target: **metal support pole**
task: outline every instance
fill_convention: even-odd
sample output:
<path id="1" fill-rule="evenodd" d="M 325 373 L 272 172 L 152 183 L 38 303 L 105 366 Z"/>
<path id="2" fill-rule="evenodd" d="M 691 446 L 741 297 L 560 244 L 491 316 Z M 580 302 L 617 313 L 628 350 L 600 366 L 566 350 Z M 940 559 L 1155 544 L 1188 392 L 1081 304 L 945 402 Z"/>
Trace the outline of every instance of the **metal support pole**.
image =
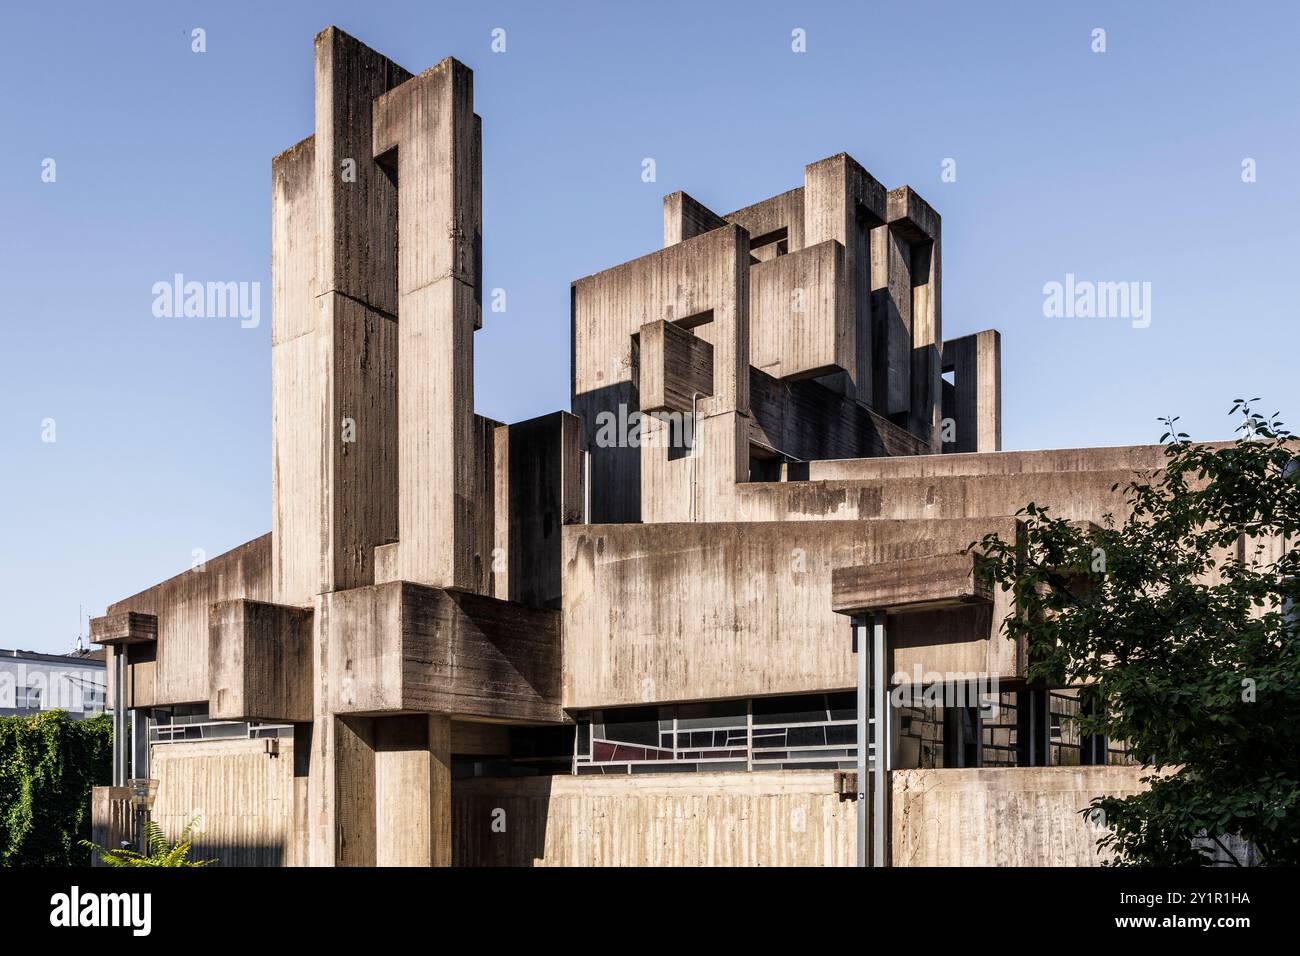
<path id="1" fill-rule="evenodd" d="M 868 775 L 869 727 L 868 629 L 864 618 L 854 618 L 852 623 L 857 674 L 857 701 L 856 705 L 857 733 L 857 866 L 865 868 L 868 864 L 868 798 L 867 785 Z"/>
<path id="2" fill-rule="evenodd" d="M 884 611 L 876 611 L 874 620 L 872 650 L 872 688 L 874 697 L 875 749 L 875 767 L 873 780 L 872 820 L 873 824 L 872 847 L 872 866 L 883 867 L 888 865 L 888 844 L 891 815 L 890 806 L 889 777 L 891 740 L 891 718 L 886 667 L 886 616 Z"/>
<path id="3" fill-rule="evenodd" d="M 130 778 L 150 778 L 149 720 L 148 711 L 144 709 L 134 708 L 129 711 L 130 718 L 132 751 L 130 765 L 131 769 Z"/>
<path id="4" fill-rule="evenodd" d="M 113 786 L 125 788 L 127 779 L 127 767 L 129 754 L 125 699 L 125 645 L 119 645 L 113 649 L 114 677 L 113 748 Z"/>

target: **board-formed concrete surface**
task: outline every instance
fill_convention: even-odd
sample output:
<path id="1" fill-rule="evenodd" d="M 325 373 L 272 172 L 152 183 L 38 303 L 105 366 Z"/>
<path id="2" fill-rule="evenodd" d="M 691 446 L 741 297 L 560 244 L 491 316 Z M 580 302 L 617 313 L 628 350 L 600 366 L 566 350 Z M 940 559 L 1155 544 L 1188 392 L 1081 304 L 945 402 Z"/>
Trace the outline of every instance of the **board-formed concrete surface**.
<path id="1" fill-rule="evenodd" d="M 571 407 L 519 423 L 496 422 L 474 411 L 474 333 L 482 327 L 482 136 L 470 69 L 449 57 L 417 75 L 332 26 L 314 38 L 314 133 L 272 159 L 272 531 L 109 607 L 91 632 L 126 669 L 121 705 L 142 719 L 283 722 L 274 738 L 201 745 L 157 743 L 122 770 L 158 776 L 160 817 L 176 823 L 199 801 L 214 825 L 205 845 L 229 861 L 341 865 L 481 863 L 852 863 L 857 791 L 829 772 L 790 769 L 577 776 L 577 732 L 601 712 L 835 694 L 857 686 L 853 622 L 878 613 L 885 633 L 881 665 L 899 688 L 971 674 L 1026 691 L 1024 651 L 1000 633 L 1012 599 L 975 581 L 969 546 L 991 531 L 1016 541 L 1018 510 L 1031 501 L 1072 520 L 1099 524 L 1126 507 L 1115 486 L 1162 467 L 1160 447 L 1001 451 L 1001 336 L 978 328 L 944 339 L 941 215 L 910 185 L 885 186 L 845 152 L 792 169 L 793 188 L 725 214 L 680 191 L 664 197 L 662 247 L 571 282 Z M 1092 863 L 1075 810 L 1090 794 L 1131 791 L 1131 767 L 956 768 L 893 770 L 894 863 Z M 572 771 L 520 781 L 495 776 L 548 727 L 573 737 Z M 481 815 L 501 799 L 519 816 L 509 842 L 483 835 Z M 119 791 L 96 794 L 97 827 L 120 822 Z"/>

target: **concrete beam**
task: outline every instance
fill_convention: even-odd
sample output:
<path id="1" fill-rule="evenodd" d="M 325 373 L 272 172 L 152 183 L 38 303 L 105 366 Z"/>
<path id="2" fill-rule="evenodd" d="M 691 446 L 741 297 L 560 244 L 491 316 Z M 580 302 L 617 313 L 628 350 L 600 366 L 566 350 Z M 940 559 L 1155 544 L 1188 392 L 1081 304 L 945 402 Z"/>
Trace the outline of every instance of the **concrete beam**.
<path id="1" fill-rule="evenodd" d="M 848 268 L 843 245 L 831 239 L 751 266 L 750 364 L 781 380 L 803 380 L 855 369 L 853 313 L 847 285 Z"/>
<path id="2" fill-rule="evenodd" d="M 727 214 L 722 219 L 740 226 L 750 234 L 752 246 L 757 245 L 757 250 L 751 248 L 751 255 L 761 259 L 763 250 L 783 244 L 785 254 L 794 253 L 805 247 L 804 234 L 804 191 L 802 186 Z"/>
<path id="3" fill-rule="evenodd" d="M 663 411 L 689 413 L 695 406 L 695 397 L 706 398 L 713 394 L 713 347 L 708 341 L 673 323 L 654 321 L 641 326 L 638 387 L 641 411 L 649 413 Z"/>
<path id="4" fill-rule="evenodd" d="M 832 609 L 839 614 L 859 614 L 870 611 L 885 611 L 892 614 L 934 610 L 972 604 L 992 604 L 992 587 L 975 574 L 975 555 L 955 554 L 892 561 L 833 569 L 831 579 Z"/>
<path id="5" fill-rule="evenodd" d="M 310 721 L 313 715 L 312 644 L 312 610 L 242 599 L 213 603 L 209 617 L 209 715 L 213 720 L 302 722 Z"/>
<path id="6" fill-rule="evenodd" d="M 329 621 L 330 711 L 336 714 L 370 715 L 415 712 L 527 721 L 562 721 L 559 705 L 560 656 L 559 611 L 532 608 L 471 593 L 432 588 L 403 581 L 328 594 L 325 612 Z"/>
<path id="7" fill-rule="evenodd" d="M 156 615 L 131 611 L 121 611 L 94 618 L 90 622 L 90 641 L 108 646 L 138 644 L 155 642 L 158 637 L 158 619 Z"/>

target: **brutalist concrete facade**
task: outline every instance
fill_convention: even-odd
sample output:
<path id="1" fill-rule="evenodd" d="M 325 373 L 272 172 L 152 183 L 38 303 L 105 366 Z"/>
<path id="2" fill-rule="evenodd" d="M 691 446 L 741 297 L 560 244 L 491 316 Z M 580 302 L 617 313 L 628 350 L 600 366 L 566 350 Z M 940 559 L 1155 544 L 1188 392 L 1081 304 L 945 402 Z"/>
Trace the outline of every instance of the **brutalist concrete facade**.
<path id="1" fill-rule="evenodd" d="M 1014 794 L 1042 831 L 1080 828 L 1076 810 L 1096 794 L 1134 789 L 1134 769 L 1091 755 L 1054 767 L 1050 690 L 1024 686 L 1024 652 L 998 633 L 1009 599 L 979 587 L 963 549 L 989 530 L 1016 535 L 1015 511 L 1030 499 L 1083 522 L 1123 510 L 1113 484 L 1162 461 L 1159 447 L 1002 453 L 998 332 L 942 335 L 942 219 L 912 187 L 887 188 L 846 153 L 808 164 L 796 189 L 722 215 L 680 191 L 664 198 L 663 248 L 572 283 L 572 409 L 509 425 L 474 413 L 474 332 L 482 326 L 481 128 L 470 69 L 451 58 L 416 76 L 333 27 L 315 38 L 315 134 L 273 159 L 273 526 L 269 534 L 109 607 L 92 636 L 126 663 L 121 705 L 171 729 L 182 712 L 204 726 L 251 726 L 243 740 L 155 742 L 153 763 L 131 769 L 160 779 L 157 815 L 181 821 L 203 800 L 206 850 L 234 862 L 340 865 L 486 863 L 853 863 L 861 785 L 851 699 L 859 678 L 853 628 L 879 616 L 887 638 L 877 665 L 895 687 L 995 681 L 995 694 L 1019 694 L 1016 716 L 995 724 L 964 704 L 889 713 L 875 742 L 882 788 L 873 800 L 885 862 L 1086 862 L 1085 851 L 1039 844 L 1034 825 L 1008 837 L 999 817 L 963 820 L 982 793 Z"/>

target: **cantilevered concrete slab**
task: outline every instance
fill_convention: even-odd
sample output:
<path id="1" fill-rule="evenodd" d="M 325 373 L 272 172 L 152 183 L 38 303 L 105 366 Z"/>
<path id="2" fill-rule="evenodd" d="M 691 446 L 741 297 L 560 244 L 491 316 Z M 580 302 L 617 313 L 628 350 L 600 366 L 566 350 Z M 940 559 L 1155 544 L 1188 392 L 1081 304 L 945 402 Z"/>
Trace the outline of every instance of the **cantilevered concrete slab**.
<path id="1" fill-rule="evenodd" d="M 967 605 L 988 605 L 992 603 L 992 588 L 976 574 L 976 558 L 969 554 L 952 554 L 837 568 L 832 572 L 831 605 L 836 613 L 853 614 L 882 611 L 892 614 L 900 614 L 939 610 Z"/>

